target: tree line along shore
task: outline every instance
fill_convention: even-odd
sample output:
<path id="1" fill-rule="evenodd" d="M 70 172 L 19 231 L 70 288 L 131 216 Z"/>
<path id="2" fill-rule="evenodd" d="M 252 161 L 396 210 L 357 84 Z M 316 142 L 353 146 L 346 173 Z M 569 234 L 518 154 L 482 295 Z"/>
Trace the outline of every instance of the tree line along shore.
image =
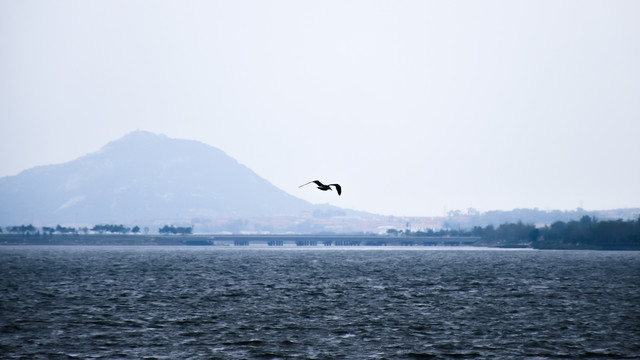
<path id="1" fill-rule="evenodd" d="M 420 231 L 412 232 L 407 230 L 401 231 L 391 229 L 387 232 L 397 236 L 418 237 L 443 236 L 473 236 L 481 238 L 474 245 L 509 247 L 529 247 L 539 249 L 582 249 L 605 250 L 640 250 L 640 217 L 635 220 L 613 220 L 599 221 L 594 217 L 585 215 L 579 220 L 565 221 L 557 221 L 542 227 L 520 222 L 502 224 L 497 227 L 490 225 L 484 227 L 478 226 L 465 230 L 458 230 L 452 229 L 436 231 Z"/>
<path id="2" fill-rule="evenodd" d="M 127 227 L 121 224 L 119 225 L 110 224 L 102 225 L 96 225 L 91 228 L 87 227 L 83 227 L 77 228 L 58 225 L 54 228 L 45 226 L 41 230 L 30 224 L 29 225 L 11 226 L 5 227 L 6 232 L 10 234 L 35 235 L 38 236 L 41 234 L 51 236 L 55 234 L 60 235 L 75 235 L 82 234 L 86 235 L 93 234 L 103 234 L 107 233 L 114 234 L 145 234 L 149 234 L 150 229 L 147 227 L 141 228 L 136 225 L 132 227 Z M 161 234 L 187 235 L 192 234 L 193 227 L 178 227 L 166 225 L 158 229 L 158 233 Z M 3 232 L 0 226 L 0 234 Z"/>
<path id="3" fill-rule="evenodd" d="M 433 245 L 433 239 L 460 238 L 468 238 L 474 241 L 465 243 L 477 246 L 516 248 L 552 249 L 631 250 L 640 250 L 640 217 L 635 220 L 611 220 L 601 221 L 591 216 L 583 216 L 580 220 L 560 221 L 541 227 L 520 222 L 503 224 L 498 226 L 489 225 L 484 227 L 478 226 L 468 229 L 451 229 L 416 231 L 405 229 L 390 229 L 383 235 L 377 235 L 382 239 L 386 238 L 400 240 L 402 245 Z M 36 228 L 32 224 L 0 228 L 0 244 L 38 244 L 77 243 L 70 236 L 82 236 L 82 243 L 97 243 L 170 244 L 183 244 L 191 240 L 180 239 L 186 236 L 195 238 L 192 227 L 178 227 L 169 224 L 157 229 L 159 235 L 150 234 L 149 227 L 140 228 L 139 226 L 127 227 L 123 225 L 96 225 L 91 228 L 86 227 L 78 228 L 61 226 Z M 324 233 L 315 235 L 334 236 L 346 235 Z M 351 236 L 363 235 L 370 236 L 373 234 L 345 234 Z M 384 240 L 379 244 L 387 244 Z"/>

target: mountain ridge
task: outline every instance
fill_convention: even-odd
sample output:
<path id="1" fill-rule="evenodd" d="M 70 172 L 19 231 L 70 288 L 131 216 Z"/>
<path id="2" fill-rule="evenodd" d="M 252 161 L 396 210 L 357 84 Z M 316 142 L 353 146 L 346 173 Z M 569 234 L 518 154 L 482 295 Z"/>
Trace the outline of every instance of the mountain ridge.
<path id="1" fill-rule="evenodd" d="M 0 178 L 0 224 L 27 223 L 51 224 L 58 223 L 90 224 L 116 222 L 147 222 L 161 220 L 185 220 L 198 217 L 296 216 L 303 212 L 314 211 L 318 206 L 293 196 L 278 188 L 218 148 L 193 140 L 174 139 L 144 131 L 136 131 L 108 143 L 97 151 L 62 164 L 45 165 L 27 169 L 16 175 Z"/>

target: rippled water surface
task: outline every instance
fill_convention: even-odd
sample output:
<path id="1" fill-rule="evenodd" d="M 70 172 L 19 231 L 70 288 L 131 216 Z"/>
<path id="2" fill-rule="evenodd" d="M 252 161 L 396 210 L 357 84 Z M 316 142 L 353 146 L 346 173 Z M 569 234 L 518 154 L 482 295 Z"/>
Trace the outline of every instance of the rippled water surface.
<path id="1" fill-rule="evenodd" d="M 404 250 L 263 250 L 205 247 L 58 247 L 0 247 L 0 353 L 4 358 L 47 359 L 87 358 L 180 359 L 307 358 L 311 359 L 498 358 L 613 358 L 640 359 L 640 252 Z"/>

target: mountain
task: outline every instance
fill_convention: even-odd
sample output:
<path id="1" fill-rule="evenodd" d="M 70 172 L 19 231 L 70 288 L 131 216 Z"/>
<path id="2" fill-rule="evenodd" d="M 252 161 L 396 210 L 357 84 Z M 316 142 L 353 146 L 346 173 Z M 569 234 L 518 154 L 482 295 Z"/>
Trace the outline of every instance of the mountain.
<path id="1" fill-rule="evenodd" d="M 315 210 L 316 206 L 286 193 L 273 185 L 217 148 L 196 141 L 175 139 L 142 131 L 136 131 L 108 144 L 97 152 L 63 164 L 41 166 L 26 170 L 17 175 L 0 178 L 0 225 L 37 223 L 42 225 L 69 224 L 131 223 L 165 220 L 187 220 L 195 218 L 234 217 L 249 217 L 295 215 Z"/>

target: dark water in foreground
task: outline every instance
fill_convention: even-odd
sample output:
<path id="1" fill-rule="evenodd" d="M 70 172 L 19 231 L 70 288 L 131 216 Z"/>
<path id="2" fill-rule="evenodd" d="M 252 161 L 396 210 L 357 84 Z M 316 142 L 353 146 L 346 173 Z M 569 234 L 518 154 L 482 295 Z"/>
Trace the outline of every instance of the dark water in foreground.
<path id="1" fill-rule="evenodd" d="M 310 358 L 386 359 L 421 358 L 532 358 L 617 358 L 640 359 L 640 252 L 624 252 L 409 250 L 277 250 L 227 249 L 204 247 L 61 247 L 0 247 L 0 357 L 34 359 L 99 358 L 161 359 Z"/>

